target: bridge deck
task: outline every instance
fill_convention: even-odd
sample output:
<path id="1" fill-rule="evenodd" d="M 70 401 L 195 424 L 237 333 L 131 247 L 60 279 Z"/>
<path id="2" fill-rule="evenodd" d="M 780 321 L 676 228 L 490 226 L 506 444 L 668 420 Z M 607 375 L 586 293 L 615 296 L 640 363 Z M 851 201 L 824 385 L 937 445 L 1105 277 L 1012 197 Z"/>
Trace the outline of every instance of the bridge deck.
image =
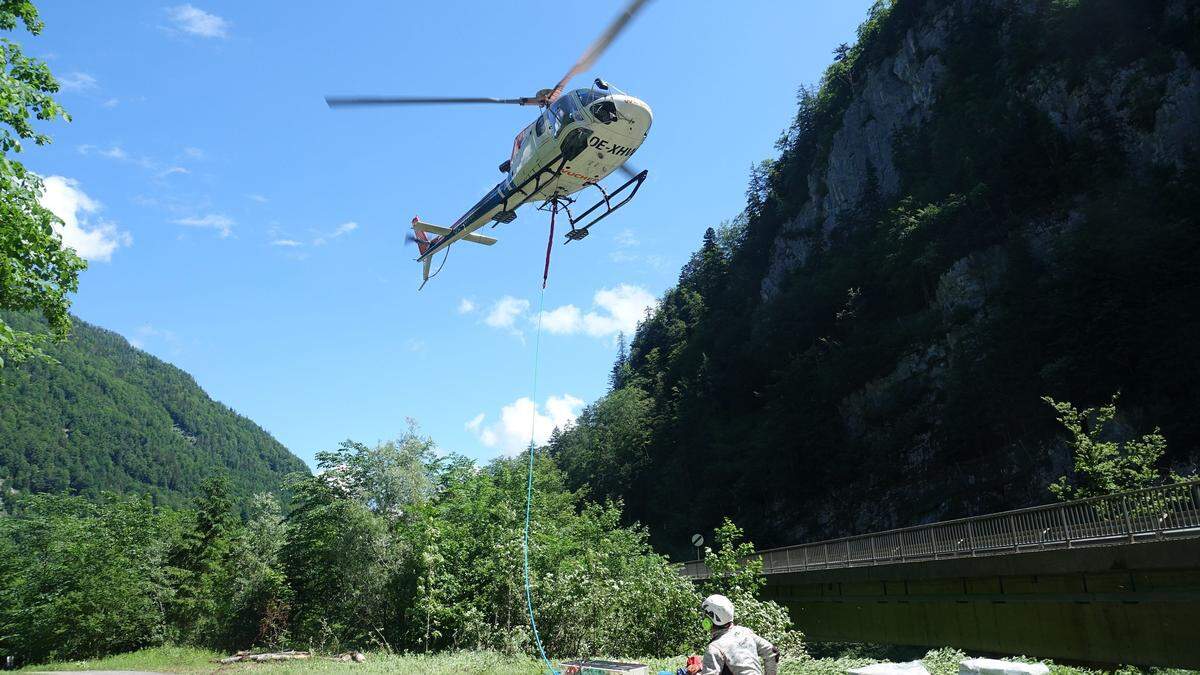
<path id="1" fill-rule="evenodd" d="M 1075 502 L 1031 508 L 757 552 L 767 580 L 764 596 L 784 604 L 807 639 L 955 647 L 983 652 L 1019 654 L 1096 663 L 1200 668 L 1200 640 L 1195 639 L 1200 621 L 1200 480 Z M 698 581 L 710 575 L 702 562 L 692 561 L 681 572 Z"/>
<path id="2" fill-rule="evenodd" d="M 763 571 L 766 575 L 800 571 L 1011 554 L 1032 551 L 1130 543 L 1200 536 L 1200 480 L 1072 502 L 1034 507 L 811 543 L 758 551 L 755 556 L 763 560 Z M 694 579 L 705 579 L 709 573 L 701 560 L 685 562 L 682 574 Z"/>

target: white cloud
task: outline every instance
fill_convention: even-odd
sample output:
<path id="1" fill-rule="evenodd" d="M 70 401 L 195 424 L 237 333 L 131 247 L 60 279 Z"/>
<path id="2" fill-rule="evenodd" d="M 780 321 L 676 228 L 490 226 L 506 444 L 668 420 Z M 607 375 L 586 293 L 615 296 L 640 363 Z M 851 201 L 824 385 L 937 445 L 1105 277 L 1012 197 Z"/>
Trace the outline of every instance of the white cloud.
<path id="1" fill-rule="evenodd" d="M 615 263 L 639 263 L 644 267 L 649 267 L 658 270 L 666 269 L 667 263 L 665 256 L 657 254 L 642 255 L 621 249 L 609 252 L 609 259 Z"/>
<path id="2" fill-rule="evenodd" d="M 188 158 L 197 160 L 204 159 L 206 155 L 202 149 L 195 147 L 189 147 L 184 147 L 182 152 Z"/>
<path id="3" fill-rule="evenodd" d="M 167 9 L 168 16 L 176 29 L 186 33 L 205 38 L 224 38 L 228 36 L 229 23 L 226 19 L 204 11 L 189 4 L 185 4 L 172 7 Z"/>
<path id="4" fill-rule="evenodd" d="M 303 245 L 301 242 L 295 240 L 289 239 L 276 239 L 271 242 L 271 246 L 288 247 L 290 248 L 295 247 L 299 247 Z"/>
<path id="5" fill-rule="evenodd" d="M 174 166 L 166 169 L 160 174 L 160 177 L 165 177 L 176 174 L 188 174 L 191 172 L 184 167 Z"/>
<path id="6" fill-rule="evenodd" d="M 405 344 L 406 348 L 411 352 L 416 353 L 422 353 L 426 351 L 427 345 L 425 341 L 417 338 L 409 338 Z"/>
<path id="7" fill-rule="evenodd" d="M 109 108 L 109 109 L 117 107 L 120 101 L 116 97 L 112 97 L 103 101 L 101 104 L 104 108 Z"/>
<path id="8" fill-rule="evenodd" d="M 540 406 L 528 397 L 522 397 L 502 408 L 498 420 L 485 426 L 486 415 L 481 413 L 467 422 L 464 427 L 476 434 L 484 445 L 509 455 L 518 453 L 528 448 L 531 432 L 535 445 L 546 444 L 554 428 L 564 428 L 574 422 L 584 402 L 574 395 L 549 396 L 544 405 Z"/>
<path id="9" fill-rule="evenodd" d="M 638 245 L 639 241 L 632 229 L 626 228 L 617 232 L 614 237 L 614 240 L 617 245 L 621 247 L 632 247 Z"/>
<path id="10" fill-rule="evenodd" d="M 519 333 L 515 328 L 516 321 L 529 310 L 530 305 L 529 301 L 509 296 L 504 296 L 493 305 L 484 322 L 490 327 L 505 329 Z"/>
<path id="11" fill-rule="evenodd" d="M 57 77 L 61 90 L 67 92 L 75 92 L 93 90 L 97 88 L 98 84 L 97 80 L 89 74 L 77 71 Z"/>
<path id="12" fill-rule="evenodd" d="M 158 171 L 164 171 L 163 165 L 147 156 L 134 156 L 129 154 L 119 145 L 112 145 L 107 148 L 89 144 L 77 145 L 77 151 L 83 155 L 97 155 L 114 161 L 130 163 L 144 169 Z"/>
<path id="13" fill-rule="evenodd" d="M 456 311 L 460 314 L 468 314 L 472 312 L 476 309 L 475 303 L 469 299 L 465 298 L 461 298 Z"/>
<path id="14" fill-rule="evenodd" d="M 136 329 L 134 337 L 129 338 L 130 344 L 139 349 L 145 349 L 145 345 L 148 340 L 155 339 L 160 340 L 166 344 L 172 354 L 179 354 L 181 351 L 181 341 L 178 335 L 173 331 L 166 329 L 157 328 L 151 324 L 147 323 L 140 326 Z"/>
<path id="15" fill-rule="evenodd" d="M 232 232 L 232 226 L 236 223 L 230 218 L 222 214 L 208 214 L 203 216 L 182 218 L 171 221 L 177 224 L 200 228 L 210 228 L 218 231 L 220 238 L 226 238 L 230 236 Z"/>
<path id="16" fill-rule="evenodd" d="M 621 284 L 615 288 L 598 290 L 593 299 L 594 305 L 599 308 L 600 312 L 590 312 L 584 316 L 584 324 L 586 332 L 594 337 L 611 336 L 619 332 L 633 334 L 639 320 L 644 316 L 645 310 L 655 304 L 655 297 L 643 288 L 628 284 Z"/>
<path id="17" fill-rule="evenodd" d="M 347 222 L 340 225 L 331 233 L 327 235 L 320 235 L 313 239 L 312 246 L 321 246 L 327 243 L 328 240 L 338 238 L 356 230 L 360 226 L 355 222 Z"/>
<path id="18" fill-rule="evenodd" d="M 109 159 L 118 160 L 124 160 L 128 159 L 128 155 L 121 146 L 115 145 L 105 148 L 89 144 L 86 144 L 77 146 L 77 150 L 80 154 L 85 155 L 95 154 Z"/>
<path id="19" fill-rule="evenodd" d="M 568 304 L 548 312 L 542 312 L 542 327 L 552 334 L 571 334 L 579 332 L 583 325 L 583 318 L 581 310 L 572 304 Z"/>
<path id="20" fill-rule="evenodd" d="M 596 292 L 593 298 L 593 309 L 585 314 L 575 306 L 569 304 L 542 313 L 542 327 L 553 334 L 568 334 L 585 333 L 591 337 L 610 338 L 621 332 L 632 334 L 648 307 L 652 307 L 656 301 L 653 295 L 641 287 L 628 284 L 621 284 L 614 288 L 602 289 Z"/>
<path id="21" fill-rule="evenodd" d="M 114 223 L 101 221 L 92 226 L 90 216 L 99 212 L 103 206 L 81 190 L 78 181 L 61 176 L 49 176 L 43 180 L 44 190 L 39 202 L 61 219 L 63 224 L 53 226 L 65 245 L 75 250 L 78 255 L 91 261 L 110 261 L 113 252 L 119 247 L 132 245 L 132 236 L 127 232 L 118 230 Z"/>
<path id="22" fill-rule="evenodd" d="M 249 194 L 245 196 L 249 199 L 258 203 L 266 203 L 269 201 L 268 198 L 260 194 Z"/>

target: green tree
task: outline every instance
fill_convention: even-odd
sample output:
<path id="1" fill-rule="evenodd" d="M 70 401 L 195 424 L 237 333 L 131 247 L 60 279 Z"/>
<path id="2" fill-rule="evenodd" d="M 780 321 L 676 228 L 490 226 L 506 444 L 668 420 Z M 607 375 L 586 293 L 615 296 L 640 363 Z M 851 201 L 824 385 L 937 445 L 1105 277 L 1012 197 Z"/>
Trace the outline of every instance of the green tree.
<path id="1" fill-rule="evenodd" d="M 1048 396 L 1042 399 L 1055 409 L 1059 423 L 1067 430 L 1074 460 L 1073 475 L 1061 477 L 1048 488 L 1060 502 L 1106 495 L 1128 490 L 1150 487 L 1168 482 L 1178 482 L 1183 479 L 1175 474 L 1166 475 L 1157 467 L 1167 448 L 1166 440 L 1157 427 L 1152 433 L 1119 441 L 1113 424 L 1118 412 L 1119 392 L 1106 405 L 1078 410 L 1070 402 L 1059 402 Z"/>
<path id="2" fill-rule="evenodd" d="M 163 513 L 151 506 L 147 498 L 106 496 L 100 503 L 65 495 L 34 495 L 21 500 L 18 516 L 0 518 L 0 652 L 14 654 L 27 661 L 90 658 L 161 643 L 165 636 L 164 606 L 171 596 L 168 579 L 164 574 L 168 523 Z"/>
<path id="3" fill-rule="evenodd" d="M 279 500 L 270 493 L 260 493 L 253 496 L 249 508 L 249 517 L 239 537 L 234 540 L 232 555 L 234 573 L 230 587 L 230 616 L 226 626 L 226 638 L 229 645 L 238 648 L 255 645 L 275 648 L 284 645 L 288 638 L 288 621 L 291 609 L 292 595 L 282 568 L 281 553 L 286 533 Z"/>
<path id="4" fill-rule="evenodd" d="M 773 601 L 759 599 L 765 583 L 762 560 L 754 555 L 755 546 L 744 539 L 743 531 L 727 517 L 714 533 L 716 547 L 705 547 L 704 562 L 710 572 L 710 577 L 701 584 L 705 595 L 719 593 L 728 597 L 734 603 L 736 622 L 750 628 L 775 644 L 783 654 L 792 658 L 801 658 L 804 654 L 802 633 L 795 630 L 786 608 Z"/>
<path id="5" fill-rule="evenodd" d="M 691 583 L 649 547 L 644 529 L 622 527 L 619 503 L 593 504 L 565 487 L 561 470 L 543 453 L 535 458 L 535 481 L 530 548 L 530 576 L 540 635 L 547 651 L 555 655 L 679 653 L 695 648 L 699 637 L 698 598 Z M 407 609 L 402 624 L 409 628 L 405 643 L 424 648 L 488 648 L 522 652 L 533 648 L 525 607 L 522 559 L 522 543 L 527 457 L 503 458 L 482 467 L 460 457 L 451 460 L 440 475 L 438 496 L 423 509 L 427 522 L 404 539 L 411 541 L 423 536 L 426 541 L 413 556 L 418 577 L 408 582 Z"/>
<path id="6" fill-rule="evenodd" d="M 315 460 L 330 486 L 342 492 L 344 496 L 359 501 L 374 512 L 396 518 L 403 516 L 405 510 L 428 499 L 432 485 L 430 475 L 436 468 L 435 445 L 431 439 L 419 435 L 417 425 L 410 420 L 408 430 L 398 439 L 381 443 L 373 447 L 354 441 L 343 441 L 336 450 L 316 452 Z"/>
<path id="7" fill-rule="evenodd" d="M 43 187 L 40 178 L 7 155 L 22 150 L 21 140 L 32 140 L 37 146 L 49 143 L 49 137 L 35 130 L 31 120 L 70 119 L 52 96 L 60 88 L 46 64 L 24 55 L 19 45 L 5 38 L 0 38 L 0 309 L 40 312 L 49 324 L 49 336 L 64 340 L 70 327 L 68 294 L 77 290 L 79 274 L 87 264 L 69 248 L 65 248 L 54 227 L 60 220 L 38 202 Z M 6 361 L 17 362 L 41 353 L 38 346 L 47 336 L 14 329 L 0 318 L 0 368 Z M 0 0 L 0 30 L 12 31 L 20 22 L 31 35 L 40 34 L 43 25 L 33 4 L 27 0 Z"/>
<path id="8" fill-rule="evenodd" d="M 227 477 L 220 475 L 206 480 L 202 483 L 195 511 L 188 514 L 183 531 L 172 552 L 171 557 L 176 589 L 171 612 L 172 622 L 182 640 L 202 644 L 227 644 L 236 578 L 243 573 L 234 554 L 244 533 L 241 523 L 234 514 Z"/>
<path id="9" fill-rule="evenodd" d="M 393 584 L 411 547 L 394 533 L 386 517 L 373 511 L 365 501 L 349 497 L 336 475 L 321 474 L 315 477 L 299 477 L 289 486 L 292 499 L 281 558 L 293 601 L 290 617 L 290 635 L 298 644 L 334 651 L 350 646 L 385 647 L 391 640 L 384 635 L 400 623 Z"/>
<path id="10" fill-rule="evenodd" d="M 574 425 L 552 438 L 550 449 L 568 476 L 568 484 L 574 488 L 589 486 L 593 496 L 600 500 L 608 498 L 616 499 L 628 493 L 628 488 L 639 475 L 648 462 L 647 447 L 650 440 L 650 398 L 638 387 L 626 387 L 613 391 L 594 403 L 584 408 Z"/>
<path id="11" fill-rule="evenodd" d="M 627 380 L 629 375 L 628 354 L 628 348 L 626 338 L 623 331 L 618 333 L 617 355 L 609 375 L 609 385 L 610 391 L 622 388 Z"/>

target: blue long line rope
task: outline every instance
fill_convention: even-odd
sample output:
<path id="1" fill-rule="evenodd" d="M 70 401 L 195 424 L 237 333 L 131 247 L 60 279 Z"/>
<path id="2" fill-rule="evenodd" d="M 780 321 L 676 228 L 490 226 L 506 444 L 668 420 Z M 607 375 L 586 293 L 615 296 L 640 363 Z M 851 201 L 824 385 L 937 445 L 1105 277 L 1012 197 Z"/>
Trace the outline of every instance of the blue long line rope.
<path id="1" fill-rule="evenodd" d="M 533 491 L 535 434 L 537 413 L 536 406 L 537 397 L 538 368 L 540 357 L 540 341 L 544 303 L 545 287 L 543 283 L 539 301 L 537 336 L 535 342 L 535 356 L 533 372 L 532 398 L 534 405 L 528 454 L 527 494 L 523 543 L 525 592 L 530 623 L 536 646 L 551 675 L 558 675 L 547 657 L 538 632 L 532 603 L 530 577 L 529 552 L 531 514 Z"/>

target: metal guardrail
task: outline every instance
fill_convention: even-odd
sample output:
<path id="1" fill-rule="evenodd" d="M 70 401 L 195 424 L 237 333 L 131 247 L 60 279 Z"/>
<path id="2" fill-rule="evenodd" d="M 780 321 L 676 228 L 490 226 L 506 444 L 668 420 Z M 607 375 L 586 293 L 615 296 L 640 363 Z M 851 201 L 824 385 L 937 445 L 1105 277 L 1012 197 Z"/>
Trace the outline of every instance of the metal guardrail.
<path id="1" fill-rule="evenodd" d="M 1058 504 L 1040 506 L 861 535 L 759 551 L 753 555 L 763 560 L 763 574 L 842 568 L 1006 554 L 1033 551 L 1128 543 L 1200 535 L 1200 479 L 1186 482 Z M 708 578 L 709 572 L 702 561 L 685 562 L 681 574 L 694 579 Z"/>

